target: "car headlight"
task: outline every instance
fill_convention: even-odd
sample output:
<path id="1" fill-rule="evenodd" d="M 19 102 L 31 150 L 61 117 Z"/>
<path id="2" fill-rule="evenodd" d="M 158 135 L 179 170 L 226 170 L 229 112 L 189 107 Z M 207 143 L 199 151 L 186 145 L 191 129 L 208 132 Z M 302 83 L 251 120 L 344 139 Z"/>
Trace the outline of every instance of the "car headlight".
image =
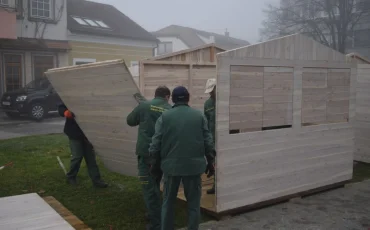
<path id="1" fill-rule="evenodd" d="M 17 102 L 24 101 L 27 99 L 27 96 L 18 96 L 16 99 Z"/>

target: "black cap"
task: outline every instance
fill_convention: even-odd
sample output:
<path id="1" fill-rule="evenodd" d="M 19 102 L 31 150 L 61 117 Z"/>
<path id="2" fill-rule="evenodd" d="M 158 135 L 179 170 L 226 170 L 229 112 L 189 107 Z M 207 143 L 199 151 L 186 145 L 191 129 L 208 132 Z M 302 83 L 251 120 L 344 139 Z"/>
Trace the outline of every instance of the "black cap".
<path id="1" fill-rule="evenodd" d="M 188 90 L 184 87 L 183 86 L 179 86 L 175 88 L 174 88 L 172 92 L 172 99 L 173 103 L 184 102 L 189 102 L 189 94 Z"/>

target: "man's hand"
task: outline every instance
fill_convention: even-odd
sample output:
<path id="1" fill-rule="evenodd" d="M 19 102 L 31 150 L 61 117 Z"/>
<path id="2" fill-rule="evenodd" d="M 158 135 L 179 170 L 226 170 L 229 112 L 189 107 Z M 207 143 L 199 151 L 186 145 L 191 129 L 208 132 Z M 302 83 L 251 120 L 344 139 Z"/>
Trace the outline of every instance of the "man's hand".
<path id="1" fill-rule="evenodd" d="M 67 110 L 64 112 L 64 117 L 71 119 L 74 118 L 74 115 L 71 111 Z"/>
<path id="2" fill-rule="evenodd" d="M 205 174 L 207 174 L 207 178 L 208 178 L 214 175 L 215 173 L 215 167 L 213 163 L 208 163 L 206 169 Z"/>
<path id="3" fill-rule="evenodd" d="M 154 178 L 157 180 L 160 180 L 163 174 L 162 169 L 161 171 L 160 166 L 156 166 L 155 164 L 153 165 L 151 165 L 150 168 L 150 173 L 153 177 Z"/>

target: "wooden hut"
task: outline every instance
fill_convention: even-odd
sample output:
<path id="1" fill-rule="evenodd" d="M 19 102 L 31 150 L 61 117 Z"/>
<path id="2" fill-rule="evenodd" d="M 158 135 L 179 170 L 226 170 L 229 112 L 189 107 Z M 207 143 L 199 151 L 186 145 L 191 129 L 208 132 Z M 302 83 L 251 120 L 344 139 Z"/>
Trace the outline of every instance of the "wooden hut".
<path id="1" fill-rule="evenodd" d="M 352 164 L 354 148 L 354 132 L 352 126 L 355 115 L 356 66 L 342 54 L 300 34 L 297 34 L 217 54 L 217 76 L 216 129 L 217 163 L 215 212 L 220 213 L 244 207 L 252 207 L 270 202 L 287 199 L 298 194 L 308 193 L 343 183 L 352 178 Z"/>
<path id="2" fill-rule="evenodd" d="M 204 90 L 207 79 L 212 78 L 216 78 L 216 54 L 225 51 L 214 44 L 207 44 L 207 45 L 168 54 L 141 61 L 140 64 L 140 76 L 139 80 L 140 90 L 147 99 L 153 98 L 155 90 L 159 85 L 165 85 L 172 89 L 177 86 L 182 85 L 188 88 L 191 95 L 191 105 L 202 110 L 204 102 L 208 99 L 209 95 L 204 94 Z"/>
<path id="3" fill-rule="evenodd" d="M 357 63 L 357 72 L 358 70 L 357 78 L 356 101 L 356 119 L 354 124 L 355 136 L 355 149 L 354 160 L 362 162 L 370 163 L 370 108 L 369 110 L 370 102 L 370 60 L 356 53 L 351 53 L 346 56 L 351 59 Z"/>

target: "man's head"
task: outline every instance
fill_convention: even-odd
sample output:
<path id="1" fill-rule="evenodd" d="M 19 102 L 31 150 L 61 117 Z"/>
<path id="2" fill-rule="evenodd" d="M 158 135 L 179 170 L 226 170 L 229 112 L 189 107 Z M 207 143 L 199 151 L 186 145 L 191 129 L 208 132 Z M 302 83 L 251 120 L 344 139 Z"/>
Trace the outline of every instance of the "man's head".
<path id="1" fill-rule="evenodd" d="M 188 91 L 185 87 L 181 86 L 177 86 L 179 87 L 174 88 L 172 92 L 172 100 L 174 104 L 179 103 L 188 103 L 189 101 L 190 96 Z"/>
<path id="2" fill-rule="evenodd" d="M 156 99 L 158 97 L 166 99 L 168 101 L 170 97 L 171 93 L 168 87 L 164 86 L 160 86 L 156 89 L 155 94 Z"/>
<path id="3" fill-rule="evenodd" d="M 212 98 L 215 98 L 216 90 L 216 79 L 214 78 L 209 79 L 207 80 L 205 93 L 209 93 Z"/>

